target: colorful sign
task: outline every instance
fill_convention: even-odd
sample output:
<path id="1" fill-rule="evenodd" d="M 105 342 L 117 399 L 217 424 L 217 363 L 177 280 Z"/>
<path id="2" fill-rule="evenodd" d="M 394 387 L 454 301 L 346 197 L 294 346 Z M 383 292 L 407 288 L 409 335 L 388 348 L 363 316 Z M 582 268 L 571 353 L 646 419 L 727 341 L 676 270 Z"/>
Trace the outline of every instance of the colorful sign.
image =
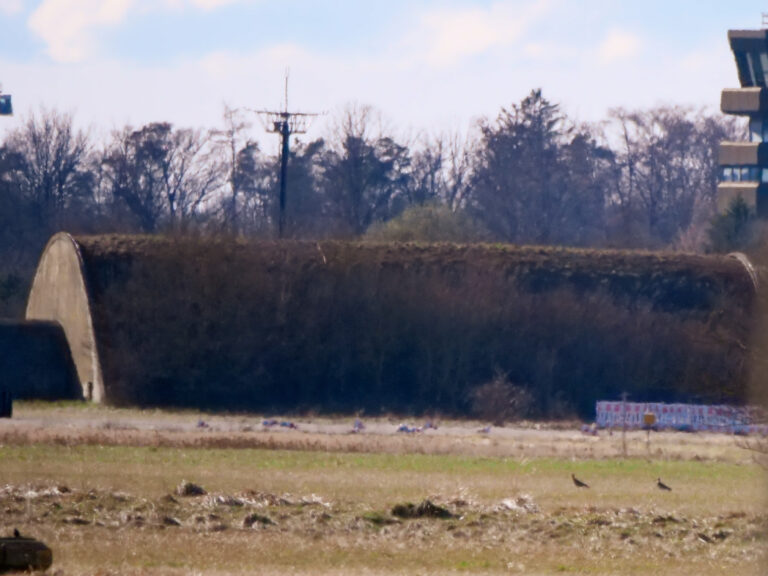
<path id="1" fill-rule="evenodd" d="M 714 431 L 741 434 L 753 434 L 768 435 L 768 425 L 756 423 L 760 421 L 765 422 L 764 411 L 756 407 L 746 406 L 742 407 L 719 405 L 668 404 L 660 403 L 637 403 L 617 401 L 599 401 L 596 405 L 596 424 L 602 428 L 616 428 L 639 429 L 646 427 L 651 414 L 655 417 L 654 429 L 672 429 L 684 431 Z"/>

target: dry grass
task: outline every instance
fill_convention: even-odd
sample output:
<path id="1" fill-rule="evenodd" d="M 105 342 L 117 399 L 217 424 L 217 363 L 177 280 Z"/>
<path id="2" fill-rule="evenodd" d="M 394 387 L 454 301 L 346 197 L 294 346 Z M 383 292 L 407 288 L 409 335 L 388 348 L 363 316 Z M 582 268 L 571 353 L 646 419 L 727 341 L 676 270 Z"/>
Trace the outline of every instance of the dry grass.
<path id="1" fill-rule="evenodd" d="M 604 438 L 607 447 L 594 458 L 582 447 L 578 458 L 563 453 L 582 444 L 566 431 L 509 431 L 511 437 L 450 434 L 406 438 L 370 435 L 239 432 L 228 446 L 226 426 L 250 425 L 248 417 L 207 417 L 214 430 L 191 430 L 200 414 L 169 414 L 21 405 L 18 421 L 0 422 L 0 533 L 18 529 L 43 539 L 54 548 L 55 570 L 63 576 L 122 574 L 444 574 L 448 573 L 521 574 L 674 575 L 765 574 L 761 564 L 768 526 L 764 511 L 765 473 L 728 441 L 717 438 L 713 448 L 693 434 L 658 438 L 663 451 L 681 450 L 673 457 L 612 459 L 616 438 Z M 458 518 L 401 520 L 390 515 L 394 504 L 428 499 L 449 509 Z M 183 478 L 203 485 L 210 493 L 196 498 L 169 497 Z M 276 449 L 283 443 L 292 450 L 249 448 L 245 439 L 270 439 Z M 592 485 L 591 490 L 577 490 L 569 480 L 572 471 Z M 654 483 L 659 475 L 674 488 L 672 493 L 659 492 Z M 63 440 L 66 418 L 68 413 L 76 423 Z M 523 440 L 531 445 L 517 458 L 514 447 Z M 559 449 L 554 458 L 543 448 L 548 442 Z M 243 520 L 253 513 L 260 516 L 247 528 Z M 51 428 L 31 423 L 44 415 Z M 313 422 L 333 427 L 334 421 Z"/>
<path id="2" fill-rule="evenodd" d="M 299 430 L 265 429 L 259 415 L 214 415 L 191 411 L 168 412 L 155 410 L 117 409 L 80 403 L 40 403 L 19 402 L 14 409 L 14 419 L 0 425 L 0 443 L 8 445 L 45 444 L 72 445 L 110 445 L 191 448 L 214 448 L 290 450 L 360 453 L 458 455 L 521 459 L 540 458 L 612 459 L 625 456 L 621 432 L 610 434 L 604 431 L 597 437 L 580 434 L 578 422 L 558 426 L 522 425 L 492 429 L 489 435 L 477 432 L 486 423 L 448 420 L 437 420 L 440 429 L 417 435 L 402 435 L 394 433 L 402 418 L 365 419 L 366 433 L 350 434 L 353 419 L 295 418 Z M 626 453 L 631 458 L 659 460 L 690 460 L 741 463 L 751 462 L 751 456 L 730 436 L 719 434 L 652 433 L 649 446 L 645 432 L 627 432 Z M 208 426 L 202 430 L 196 426 L 202 420 Z"/>

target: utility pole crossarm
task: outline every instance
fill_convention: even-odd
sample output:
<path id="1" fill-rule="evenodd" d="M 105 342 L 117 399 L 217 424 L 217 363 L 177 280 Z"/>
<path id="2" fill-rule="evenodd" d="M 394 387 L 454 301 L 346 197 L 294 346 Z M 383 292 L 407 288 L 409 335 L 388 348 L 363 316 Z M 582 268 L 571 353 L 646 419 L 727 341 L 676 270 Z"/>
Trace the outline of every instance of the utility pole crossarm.
<path id="1" fill-rule="evenodd" d="M 310 120 L 322 114 L 316 113 L 309 113 L 295 112 L 277 111 L 261 109 L 255 109 L 251 111 L 262 117 L 265 128 L 267 132 L 281 134 L 287 124 L 290 134 L 306 134 Z"/>

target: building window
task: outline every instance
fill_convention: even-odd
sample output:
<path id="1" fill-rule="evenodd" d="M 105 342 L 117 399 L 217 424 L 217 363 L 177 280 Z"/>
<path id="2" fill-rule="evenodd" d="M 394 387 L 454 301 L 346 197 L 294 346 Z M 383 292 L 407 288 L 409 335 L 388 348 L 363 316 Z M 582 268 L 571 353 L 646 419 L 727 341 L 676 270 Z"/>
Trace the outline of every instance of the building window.
<path id="1" fill-rule="evenodd" d="M 757 86 L 757 80 L 756 80 L 754 64 L 753 59 L 751 53 L 748 52 L 745 54 L 746 58 L 746 69 L 749 86 Z"/>
<path id="2" fill-rule="evenodd" d="M 754 77 L 750 63 L 750 59 L 747 52 L 734 51 L 734 55 L 736 60 L 740 78 L 745 87 L 750 87 L 755 85 L 754 81 Z"/>
<path id="3" fill-rule="evenodd" d="M 723 182 L 764 182 L 768 183 L 768 169 L 763 169 L 757 166 L 721 166 L 720 179 Z"/>
<path id="4" fill-rule="evenodd" d="M 762 142 L 766 141 L 766 127 L 763 123 L 761 119 L 751 119 L 749 126 L 749 136 L 750 142 Z"/>
<path id="5" fill-rule="evenodd" d="M 765 77 L 765 70 L 762 63 L 762 52 L 755 51 L 750 54 L 751 65 L 753 70 L 753 74 L 755 83 L 755 86 L 766 86 Z"/>
<path id="6" fill-rule="evenodd" d="M 763 51 L 759 53 L 760 66 L 763 79 L 763 85 L 768 84 L 766 81 L 766 75 L 768 72 L 768 52 Z"/>
<path id="7" fill-rule="evenodd" d="M 736 52 L 734 53 L 742 82 L 747 87 L 768 86 L 768 82 L 766 77 L 768 74 L 768 52 L 761 50 L 753 50 L 755 51 Z"/>

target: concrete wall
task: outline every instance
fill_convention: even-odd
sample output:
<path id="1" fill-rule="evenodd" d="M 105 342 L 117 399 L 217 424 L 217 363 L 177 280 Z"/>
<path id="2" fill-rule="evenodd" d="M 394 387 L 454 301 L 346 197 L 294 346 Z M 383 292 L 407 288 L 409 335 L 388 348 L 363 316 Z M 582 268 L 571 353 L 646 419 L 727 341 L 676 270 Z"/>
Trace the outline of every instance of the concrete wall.
<path id="1" fill-rule="evenodd" d="M 52 237 L 42 254 L 32 286 L 27 307 L 26 316 L 27 320 L 41 320 L 58 322 L 63 328 L 82 389 L 83 396 L 98 402 L 104 401 L 104 388 L 96 341 L 93 328 L 87 284 L 83 272 L 82 259 L 76 242 L 69 234 L 60 233 Z"/>

